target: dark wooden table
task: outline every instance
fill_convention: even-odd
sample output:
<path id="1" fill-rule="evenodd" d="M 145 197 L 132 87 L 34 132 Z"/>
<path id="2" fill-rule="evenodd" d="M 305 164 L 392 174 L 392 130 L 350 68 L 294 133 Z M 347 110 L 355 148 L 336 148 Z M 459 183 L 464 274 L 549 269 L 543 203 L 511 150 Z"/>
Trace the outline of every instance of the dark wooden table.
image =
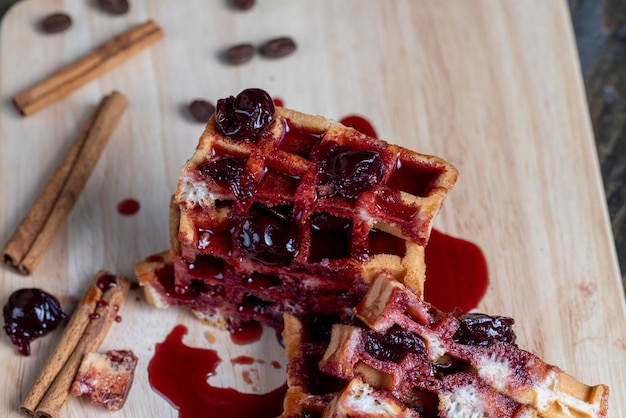
<path id="1" fill-rule="evenodd" d="M 626 288 L 626 188 L 624 184 L 626 180 L 626 0 L 568 0 L 586 88 L 590 113 L 594 131 L 614 237 L 622 275 L 622 281 Z M 12 4 L 20 0 L 0 0 L 0 18 Z"/>

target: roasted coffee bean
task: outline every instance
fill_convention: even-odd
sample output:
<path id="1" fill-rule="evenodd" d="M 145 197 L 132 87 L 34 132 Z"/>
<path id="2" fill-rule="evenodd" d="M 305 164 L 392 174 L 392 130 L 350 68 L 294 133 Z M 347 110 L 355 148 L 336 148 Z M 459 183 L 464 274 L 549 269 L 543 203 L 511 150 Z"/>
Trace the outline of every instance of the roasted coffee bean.
<path id="1" fill-rule="evenodd" d="M 241 10 L 247 10 L 251 9 L 254 5 L 255 4 L 255 0 L 232 0 L 232 4 L 234 8 Z"/>
<path id="2" fill-rule="evenodd" d="M 254 54 L 255 50 L 253 45 L 245 43 L 233 46 L 227 49 L 224 53 L 224 59 L 228 64 L 235 65 L 240 65 L 245 63 L 251 60 Z"/>
<path id="3" fill-rule="evenodd" d="M 189 107 L 190 112 L 194 119 L 200 122 L 204 123 L 208 122 L 211 117 L 215 112 L 215 105 L 207 101 L 203 100 L 194 100 Z"/>
<path id="4" fill-rule="evenodd" d="M 297 47 L 293 39 L 288 37 L 280 37 L 268 41 L 259 47 L 259 52 L 264 56 L 270 58 L 280 58 L 289 55 L 295 51 Z"/>
<path id="5" fill-rule="evenodd" d="M 116 15 L 120 15 L 124 14 L 128 12 L 130 7 L 128 0 L 98 0 L 98 4 L 102 10 L 110 14 Z"/>
<path id="6" fill-rule="evenodd" d="M 41 24 L 41 28 L 44 32 L 49 33 L 56 33 L 64 31 L 68 29 L 72 25 L 72 20 L 70 16 L 66 14 L 62 13 L 54 13 L 42 19 Z"/>

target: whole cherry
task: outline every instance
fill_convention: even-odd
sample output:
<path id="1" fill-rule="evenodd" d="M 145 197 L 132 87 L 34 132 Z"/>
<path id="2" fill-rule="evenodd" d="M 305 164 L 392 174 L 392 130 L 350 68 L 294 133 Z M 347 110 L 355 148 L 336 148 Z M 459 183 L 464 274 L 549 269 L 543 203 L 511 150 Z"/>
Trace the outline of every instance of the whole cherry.
<path id="1" fill-rule="evenodd" d="M 256 142 L 272 121 L 274 116 L 275 108 L 272 98 L 267 92 L 261 89 L 256 88 L 244 90 L 235 97 L 232 96 L 227 98 L 218 100 L 216 112 L 216 130 L 229 138 Z"/>
<path id="2" fill-rule="evenodd" d="M 247 251 L 251 258 L 266 265 L 285 265 L 290 263 L 298 253 L 298 242 L 299 232 L 296 222 L 279 209 L 271 208 L 257 204 L 253 206 L 248 217 L 243 224 L 238 239 L 240 247 Z"/>

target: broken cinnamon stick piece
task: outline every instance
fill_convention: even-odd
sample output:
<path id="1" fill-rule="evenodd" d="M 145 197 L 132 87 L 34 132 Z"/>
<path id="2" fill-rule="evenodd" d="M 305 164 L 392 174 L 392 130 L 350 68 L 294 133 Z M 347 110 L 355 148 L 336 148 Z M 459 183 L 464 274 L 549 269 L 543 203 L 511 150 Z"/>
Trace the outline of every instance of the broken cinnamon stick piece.
<path id="1" fill-rule="evenodd" d="M 95 276 L 87 290 L 75 310 L 66 327 L 65 331 L 58 344 L 46 362 L 43 368 L 40 372 L 33 385 L 22 402 L 20 407 L 20 411 L 29 416 L 34 417 L 36 408 L 47 390 L 73 351 L 90 320 L 90 315 L 96 311 L 96 303 L 101 299 L 103 291 L 98 285 L 100 278 L 110 273 L 103 271 L 99 271 Z"/>
<path id="2" fill-rule="evenodd" d="M 48 379 L 36 381 L 34 386 L 42 386 L 30 390 L 46 393 L 35 408 L 25 405 L 30 408 L 21 408 L 22 412 L 38 418 L 52 418 L 57 417 L 60 410 L 70 394 L 70 387 L 85 355 L 98 349 L 116 318 L 119 310 L 125 299 L 130 288 L 130 282 L 122 276 L 115 276 L 105 271 L 98 273 L 95 285 L 103 291 L 100 299 L 95 301 L 95 310 L 90 312 L 86 309 L 76 311 L 80 315 L 86 315 L 88 319 L 87 324 L 66 361 L 52 357 L 49 361 L 57 364 L 47 366 L 50 370 L 59 369 L 51 384 Z M 65 344 L 70 338 L 64 342 L 65 334 L 59 345 Z M 58 363 L 63 363 L 60 368 Z M 79 328 L 74 332 L 80 332 Z M 83 300 L 89 299 L 86 296 Z M 70 336 L 74 339 L 75 335 Z"/>
<path id="3" fill-rule="evenodd" d="M 102 100 L 80 132 L 60 165 L 21 223 L 2 251 L 3 262 L 21 274 L 28 275 L 33 271 L 40 261 L 55 235 L 69 214 L 85 185 L 114 129 L 117 125 L 127 105 L 127 101 L 124 95 L 115 91 Z"/>
<path id="4" fill-rule="evenodd" d="M 25 116 L 32 114 L 50 104 L 54 103 L 110 69 L 126 60 L 140 51 L 163 37 L 163 30 L 152 20 L 131 29 L 106 43 L 61 69 L 49 77 L 13 97 L 13 102 L 16 108 Z"/>

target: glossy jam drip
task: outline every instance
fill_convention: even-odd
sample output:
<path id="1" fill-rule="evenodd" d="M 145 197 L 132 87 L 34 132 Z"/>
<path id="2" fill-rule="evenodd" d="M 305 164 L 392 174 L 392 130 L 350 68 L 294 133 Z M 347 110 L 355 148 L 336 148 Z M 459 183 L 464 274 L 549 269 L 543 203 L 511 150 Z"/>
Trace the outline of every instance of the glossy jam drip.
<path id="1" fill-rule="evenodd" d="M 355 129 L 360 132 L 371 137 L 377 138 L 377 134 L 371 123 L 363 117 L 358 115 L 348 115 L 338 121 L 348 127 Z"/>
<path id="2" fill-rule="evenodd" d="M 281 279 L 275 276 L 271 275 L 263 274 L 255 272 L 247 278 L 245 280 L 244 285 L 247 289 L 254 290 L 261 290 L 268 289 L 274 287 L 280 286 L 282 283 Z"/>
<path id="3" fill-rule="evenodd" d="M 259 341 L 263 333 L 263 329 L 262 325 L 258 322 L 253 320 L 253 321 L 242 322 L 239 326 L 229 329 L 231 341 L 235 344 L 240 345 L 245 345 L 250 344 L 254 342 Z"/>
<path id="4" fill-rule="evenodd" d="M 123 200 L 117 205 L 117 210 L 119 214 L 126 216 L 131 216 L 137 214 L 140 209 L 140 204 L 137 200 L 130 198 Z"/>
<path id="5" fill-rule="evenodd" d="M 283 398 L 286 392 L 286 384 L 266 394 L 252 394 L 242 393 L 230 388 L 221 388 L 213 386 L 207 382 L 207 378 L 216 374 L 216 369 L 221 360 L 214 350 L 210 350 L 190 347 L 183 344 L 182 340 L 187 331 L 184 326 L 180 325 L 173 329 L 164 342 L 157 344 L 155 354 L 148 367 L 149 381 L 153 389 L 170 402 L 179 412 L 179 418 L 195 418 L 209 415 L 218 417 L 241 418 L 246 417 L 273 418 L 281 415 Z"/>
<path id="6" fill-rule="evenodd" d="M 418 197 L 426 197 L 431 190 L 432 184 L 439 174 L 441 173 L 434 168 L 421 166 L 419 167 L 414 166 L 407 162 L 403 162 L 399 159 L 396 164 L 396 167 L 391 176 L 388 182 L 388 186 L 394 189 L 402 191 Z"/>
<path id="7" fill-rule="evenodd" d="M 193 263 L 188 263 L 188 272 L 191 276 L 202 279 L 207 278 L 211 278 L 220 280 L 223 279 L 225 267 L 225 263 L 223 259 L 218 258 L 208 255 L 198 255 Z"/>
<path id="8" fill-rule="evenodd" d="M 278 97 L 274 97 L 273 100 L 275 106 L 279 107 L 283 107 L 284 105 L 284 100 Z"/>
<path id="9" fill-rule="evenodd" d="M 244 169 L 246 162 L 245 160 L 238 159 L 232 156 L 225 155 L 200 164 L 198 168 L 201 174 L 213 180 L 218 184 L 224 186 L 228 186 L 230 183 L 238 181 L 240 176 Z"/>
<path id="10" fill-rule="evenodd" d="M 369 251 L 370 255 L 383 254 L 389 254 L 404 257 L 406 254 L 406 242 L 402 239 L 378 229 L 372 229 L 368 235 L 369 245 Z"/>
<path id="11" fill-rule="evenodd" d="M 500 316 L 492 316 L 480 313 L 467 313 L 459 316 L 460 326 L 453 338 L 455 342 L 468 345 L 488 345 L 495 341 L 501 341 L 510 344 L 515 344 L 516 336 L 512 328 L 514 322 L 513 318 Z"/>
<path id="12" fill-rule="evenodd" d="M 296 176 L 289 176 L 289 175 L 269 170 L 263 177 L 259 185 L 259 193 L 271 194 L 277 196 L 279 196 L 284 199 L 291 200 L 295 193 L 300 181 L 300 177 Z"/>
<path id="13" fill-rule="evenodd" d="M 311 152 L 312 148 L 320 142 L 324 136 L 324 132 L 315 132 L 304 130 L 292 124 L 289 120 L 285 119 L 284 121 L 285 125 L 285 132 L 280 144 L 279 149 L 280 149 L 293 154 L 299 155 L 305 158 L 308 158 Z"/>
<path id="14" fill-rule="evenodd" d="M 57 299 L 50 294 L 40 289 L 34 288 L 27 288 L 25 289 L 20 289 L 11 294 L 8 301 L 3 308 L 3 314 L 5 323 L 4 329 L 13 344 L 16 345 L 21 354 L 27 356 L 30 354 L 30 342 L 39 337 L 43 336 L 52 331 L 66 318 L 66 315 Z"/>
<path id="15" fill-rule="evenodd" d="M 290 215 L 278 206 L 270 208 L 259 204 L 255 204 L 243 224 L 238 239 L 239 244 L 249 255 L 252 259 L 266 265 L 288 265 L 298 253 L 298 241 L 299 231 L 297 225 Z"/>
<path id="16" fill-rule="evenodd" d="M 376 359 L 383 361 L 399 362 L 407 353 L 413 353 L 424 357 L 426 350 L 426 346 L 422 339 L 417 335 L 407 330 L 394 326 L 388 330 L 383 334 L 379 334 L 372 332 L 365 333 L 365 350 Z"/>
<path id="17" fill-rule="evenodd" d="M 488 272 L 486 260 L 480 248 L 473 243 L 447 235 L 434 229 L 425 251 L 426 271 L 426 277 L 424 294 L 425 300 L 434 305 L 444 312 L 450 312 L 457 307 L 465 313 L 476 308 L 486 291 L 488 283 Z"/>
<path id="18" fill-rule="evenodd" d="M 309 260 L 312 262 L 317 262 L 326 259 L 330 260 L 344 258 L 350 256 L 350 235 L 353 222 L 349 219 L 336 217 L 325 213 L 315 213 L 309 218 L 309 222 L 311 230 L 311 242 Z"/>
<path id="19" fill-rule="evenodd" d="M 385 171 L 385 166 L 379 153 L 371 150 L 362 150 L 332 141 L 326 141 L 315 147 L 311 153 L 311 158 L 319 163 L 323 172 L 322 185 L 331 186 L 331 190 L 323 191 L 324 196 L 337 194 L 348 199 L 356 199 L 364 192 L 376 186 L 383 178 Z"/>

